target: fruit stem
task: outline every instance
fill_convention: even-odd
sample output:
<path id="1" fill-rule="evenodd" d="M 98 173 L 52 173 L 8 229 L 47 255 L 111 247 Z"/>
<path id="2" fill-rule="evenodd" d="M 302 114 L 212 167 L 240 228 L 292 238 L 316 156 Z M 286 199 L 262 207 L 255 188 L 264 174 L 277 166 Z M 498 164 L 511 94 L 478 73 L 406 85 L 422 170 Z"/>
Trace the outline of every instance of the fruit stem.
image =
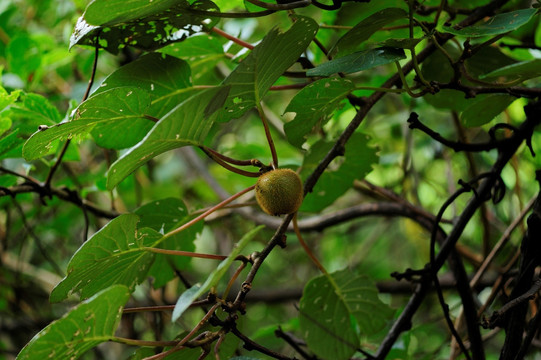
<path id="1" fill-rule="evenodd" d="M 222 294 L 223 299 L 226 299 L 229 293 L 232 286 L 242 271 L 246 266 L 246 262 L 243 262 L 237 269 L 229 281 L 226 288 L 223 293 L 223 296 Z"/>
<path id="2" fill-rule="evenodd" d="M 222 154 L 212 149 L 205 146 L 200 146 L 201 150 L 207 154 L 210 158 L 212 154 L 213 155 L 228 163 L 241 166 L 250 166 L 261 167 L 264 165 L 258 159 L 242 160 L 235 159 Z"/>
<path id="3" fill-rule="evenodd" d="M 293 223 L 294 230 L 300 243 L 304 249 L 307 254 L 313 262 L 319 269 L 323 274 L 328 275 L 330 274 L 327 271 L 308 246 L 301 235 L 300 230 L 298 226 L 297 219 L 297 213 L 295 213 L 292 221 Z"/>
<path id="4" fill-rule="evenodd" d="M 278 167 L 278 158 L 276 150 L 270 131 L 266 117 L 262 108 L 258 103 L 257 109 L 261 119 L 264 127 L 265 133 L 269 146 L 272 156 L 273 161 L 272 164 L 273 169 L 279 168 Z"/>
<path id="5" fill-rule="evenodd" d="M 228 170 L 241 175 L 249 177 L 259 177 L 259 172 L 253 172 L 242 170 L 230 165 L 219 156 L 218 157 L 217 152 L 213 152 L 207 151 L 209 149 L 204 149 L 202 146 L 201 148 L 210 158 L 223 167 Z"/>
<path id="6" fill-rule="evenodd" d="M 223 207 L 244 194 L 254 189 L 256 185 L 253 185 L 235 194 L 216 205 L 211 208 L 195 218 L 179 227 L 165 234 L 162 239 L 163 240 L 172 236 L 182 231 L 203 219 L 217 210 Z"/>

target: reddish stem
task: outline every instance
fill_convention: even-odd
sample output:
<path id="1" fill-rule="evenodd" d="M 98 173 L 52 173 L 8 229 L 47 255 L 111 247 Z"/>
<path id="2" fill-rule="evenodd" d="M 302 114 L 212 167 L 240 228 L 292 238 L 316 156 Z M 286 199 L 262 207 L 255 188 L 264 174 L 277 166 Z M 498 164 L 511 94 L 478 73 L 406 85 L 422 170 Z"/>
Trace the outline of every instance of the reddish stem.
<path id="1" fill-rule="evenodd" d="M 244 194 L 254 189 L 256 185 L 253 185 L 233 195 L 227 199 L 212 207 L 208 210 L 203 213 L 185 224 L 169 232 L 163 236 L 163 239 L 170 237 L 182 231 L 203 219 L 215 211 L 223 207 Z"/>
<path id="2" fill-rule="evenodd" d="M 297 214 L 296 212 L 293 218 L 293 222 L 294 230 L 301 245 L 304 249 L 307 254 L 313 262 L 320 270 L 322 273 L 328 275 L 328 272 L 310 249 L 306 243 L 301 235 L 298 225 L 297 220 Z"/>
<path id="3" fill-rule="evenodd" d="M 231 164 L 242 166 L 250 166 L 261 167 L 264 165 L 258 159 L 242 160 L 235 159 L 222 154 L 210 148 L 203 146 L 199 147 L 209 156 L 212 156 L 208 154 L 210 153 Z"/>
<path id="4" fill-rule="evenodd" d="M 264 113 L 260 105 L 257 108 L 264 127 L 265 133 L 268 143 L 272 156 L 273 161 L 272 165 L 273 169 L 278 167 L 278 158 L 275 146 L 271 135 L 269 126 Z"/>
<path id="5" fill-rule="evenodd" d="M 229 281 L 225 290 L 222 297 L 224 298 L 222 299 L 226 299 L 233 284 L 241 273 L 244 268 L 246 267 L 246 263 L 244 261 L 237 269 Z"/>
<path id="6" fill-rule="evenodd" d="M 258 172 L 252 172 L 240 169 L 237 168 L 227 163 L 223 158 L 231 159 L 224 156 L 214 151 L 206 151 L 211 149 L 206 149 L 202 147 L 201 149 L 213 160 L 218 164 L 226 169 L 230 171 L 244 176 L 251 177 L 259 177 L 260 173 Z"/>
<path id="7" fill-rule="evenodd" d="M 251 50 L 255 47 L 249 43 L 246 42 L 227 33 L 222 30 L 215 27 L 214 26 L 211 30 L 221 36 L 234 42 L 235 43 Z"/>

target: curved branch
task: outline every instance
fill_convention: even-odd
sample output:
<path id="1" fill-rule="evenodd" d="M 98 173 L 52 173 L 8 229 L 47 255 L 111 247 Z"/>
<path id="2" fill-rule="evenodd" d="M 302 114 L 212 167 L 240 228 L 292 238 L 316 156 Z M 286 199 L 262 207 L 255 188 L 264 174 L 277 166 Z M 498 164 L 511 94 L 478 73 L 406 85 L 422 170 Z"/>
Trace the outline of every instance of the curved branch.
<path id="1" fill-rule="evenodd" d="M 300 0 L 287 3 L 279 4 L 268 3 L 263 1 L 257 0 L 246 0 L 250 3 L 268 10 L 278 11 L 281 10 L 288 10 L 305 7 L 309 6 L 313 2 L 310 0 Z"/>
<path id="2" fill-rule="evenodd" d="M 423 132 L 439 143 L 454 150 L 456 152 L 464 151 L 473 152 L 489 151 L 498 148 L 504 148 L 509 143 L 509 139 L 507 138 L 500 140 L 494 140 L 484 143 L 478 143 L 474 144 L 448 140 L 419 121 L 418 114 L 413 111 L 407 121 L 410 129 L 417 129 Z"/>
<path id="3" fill-rule="evenodd" d="M 464 229 L 477 210 L 486 199 L 490 197 L 491 192 L 498 179 L 500 174 L 504 167 L 514 154 L 525 139 L 530 137 L 534 129 L 541 121 L 541 102 L 539 102 L 525 107 L 527 118 L 517 131 L 509 138 L 509 146 L 501 150 L 490 172 L 495 175 L 486 178 L 477 189 L 477 195 L 473 195 L 457 220 L 453 228 L 441 246 L 440 250 L 433 263 L 432 271 L 438 271 L 455 248 L 455 246 Z M 378 359 L 384 359 L 401 333 L 409 328 L 413 316 L 416 312 L 430 289 L 430 277 L 424 276 L 408 303 L 380 346 L 377 356 Z"/>
<path id="4" fill-rule="evenodd" d="M 0 188 L 0 197 L 5 196 L 26 193 L 38 193 L 40 196 L 49 195 L 55 196 L 62 200 L 69 202 L 99 217 L 108 219 L 112 219 L 120 215 L 118 212 L 103 209 L 92 203 L 86 200 L 81 198 L 77 192 L 66 187 L 60 188 L 56 188 L 52 187 L 46 190 L 41 184 L 27 182 L 7 188 Z"/>

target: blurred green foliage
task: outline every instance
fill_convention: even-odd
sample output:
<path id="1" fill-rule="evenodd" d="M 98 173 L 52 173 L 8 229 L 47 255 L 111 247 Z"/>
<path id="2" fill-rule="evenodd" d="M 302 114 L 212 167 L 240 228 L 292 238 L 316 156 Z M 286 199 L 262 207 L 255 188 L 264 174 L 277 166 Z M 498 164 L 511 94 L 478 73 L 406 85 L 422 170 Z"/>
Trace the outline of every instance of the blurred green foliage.
<path id="1" fill-rule="evenodd" d="M 116 144 L 117 133 L 105 126 L 110 146 L 100 147 L 99 133 L 83 129 L 73 139 L 50 183 L 57 193 L 47 193 L 32 184 L 45 184 L 66 140 L 45 141 L 46 152 L 25 160 L 22 146 L 41 126 L 50 127 L 73 119 L 75 108 L 84 109 L 93 102 L 80 104 L 92 73 L 95 52 L 92 46 L 68 46 L 75 25 L 89 3 L 82 0 L 14 0 L 0 3 L 0 191 L 0 357 L 12 360 L 34 335 L 81 301 L 66 290 L 67 302 L 51 305 L 48 295 L 64 276 L 70 260 L 86 240 L 121 213 L 153 214 L 155 202 L 180 203 L 191 216 L 254 184 L 255 180 L 224 169 L 195 147 L 177 149 L 157 155 L 108 191 L 107 171 L 116 160 L 128 157 L 126 148 L 143 139 L 154 124 L 149 120 L 128 144 Z M 364 104 L 347 102 L 353 96 L 365 99 L 398 71 L 394 63 L 383 62 L 347 76 L 349 86 L 316 110 L 309 87 L 299 90 L 306 78 L 280 76 L 285 69 L 297 76 L 305 71 L 299 63 L 289 66 L 300 55 L 314 66 L 328 63 L 324 50 L 346 43 L 351 52 L 392 45 L 409 59 L 391 58 L 403 66 L 411 57 L 411 45 L 418 54 L 428 46 L 433 31 L 460 33 L 443 26 L 447 19 L 455 24 L 488 1 L 453 1 L 453 8 L 465 10 L 454 18 L 445 10 L 429 34 L 417 25 L 409 35 L 406 1 L 394 1 L 359 3 L 347 2 L 337 11 L 324 11 L 314 6 L 296 9 L 294 13 L 312 19 L 306 28 L 320 27 L 315 37 L 320 44 L 309 43 L 313 34 L 291 31 L 291 19 L 286 10 L 258 18 L 213 18 L 213 24 L 231 35 L 256 46 L 267 34 L 273 46 L 252 52 L 210 30 L 160 48 L 153 56 L 136 47 L 119 46 L 117 56 L 100 48 L 92 95 L 106 94 L 100 86 L 107 78 L 113 86 L 137 86 L 143 95 L 152 84 L 133 75 L 138 71 L 145 80 L 155 63 L 138 66 L 148 58 L 170 59 L 166 64 L 190 67 L 191 77 L 179 86 L 180 73 L 172 72 L 159 95 L 170 96 L 169 91 L 200 86 L 217 86 L 236 69 L 241 75 L 224 84 L 245 86 L 244 68 L 258 65 L 269 71 L 249 84 L 251 106 L 259 102 L 269 121 L 281 167 L 299 168 L 306 180 Z M 425 125 L 448 139 L 477 143 L 489 141 L 489 129 L 499 122 L 518 127 L 524 120 L 526 97 L 480 94 L 472 98 L 453 88 L 413 98 L 402 85 L 384 96 L 371 109 L 345 149 L 345 156 L 334 159 L 301 209 L 298 220 L 329 216 L 359 205 L 395 201 L 436 215 L 445 200 L 459 188 L 458 179 L 468 180 L 490 169 L 497 156 L 496 151 L 473 153 L 454 152 L 418 130 L 410 130 L 406 121 L 413 110 Z M 379 299 L 400 314 L 412 291 L 393 285 L 390 273 L 422 268 L 429 260 L 430 232 L 411 219 L 382 215 L 353 218 L 331 227 L 303 232 L 306 241 L 330 272 L 349 269 L 372 280 L 381 288 Z M 238 328 L 255 342 L 290 356 L 300 356 L 274 333 L 278 328 L 303 340 L 298 305 L 303 287 L 318 274 L 293 233 L 288 231 L 286 249 L 273 249 L 257 274 L 247 300 L 247 311 L 238 321 Z M 501 175 L 507 191 L 500 205 L 487 204 L 466 226 L 458 247 L 468 274 L 473 274 L 505 230 L 538 191 L 533 175 L 541 164 L 526 146 L 521 146 Z M 464 61 L 466 86 L 486 86 L 489 81 L 518 81 L 514 85 L 530 89 L 540 89 L 538 65 L 541 28 L 538 18 L 531 9 L 524 17 L 525 25 L 504 27 L 500 37 Z M 277 219 L 261 219 L 256 205 L 247 213 L 223 209 L 191 231 L 189 243 L 174 249 L 228 255 L 239 240 L 262 222 L 267 224 L 241 252 L 246 255 L 261 251 L 273 235 Z M 218 265 L 214 260 L 192 258 L 167 262 L 167 256 L 157 255 L 160 261 L 133 291 L 128 307 L 171 305 L 193 284 L 203 283 Z M 212 124 L 204 141 L 197 142 L 235 159 L 258 159 L 267 164 L 273 161 L 258 112 L 240 108 L 237 95 L 226 99 L 244 116 L 229 122 Z M 411 330 L 403 334 L 388 356 L 401 359 L 450 358 L 450 336 L 435 296 L 431 293 L 416 314 Z M 171 323 L 171 311 L 124 315 L 116 336 L 142 340 L 180 339 L 205 316 L 201 309 L 191 307 L 178 322 Z M 420 77 L 445 84 L 456 75 L 448 59 L 457 60 L 463 53 L 466 37 L 457 37 L 420 63 L 420 74 L 407 73 L 404 80 L 417 92 L 423 87 Z M 108 343 L 92 349 L 83 358 L 141 359 L 156 352 Z M 393 323 L 381 312 L 384 329 L 367 334 L 351 320 L 359 348 L 374 353 Z M 525 225 L 521 225 L 495 259 L 489 276 L 493 279 L 518 250 Z M 355 33 L 367 25 L 361 20 L 390 7 L 397 18 L 366 30 L 366 41 L 355 44 Z M 258 352 L 242 350 L 241 342 L 229 333 L 222 346 L 223 356 L 243 355 L 257 359 L 270 358 Z M 442 228 L 448 232 L 469 199 L 465 194 L 445 212 Z M 213 3 L 223 12 L 261 11 L 249 2 L 219 0 Z M 188 218 L 144 224 L 157 239 Z M 485 342 L 486 359 L 497 359 L 505 335 L 500 333 Z M 151 114 L 158 119 L 193 94 L 187 91 Z M 460 313 L 460 299 L 452 288 L 445 293 L 454 318 Z M 234 265 L 215 286 L 222 292 L 236 269 Z M 283 58 L 274 59 L 278 50 L 273 41 L 282 47 L 297 41 Z M 520 1 L 512 1 L 499 12 L 509 12 L 525 7 Z M 541 154 L 541 138 L 537 131 L 532 138 L 532 150 Z M 191 349 L 168 358 L 197 358 L 199 353 Z M 421 21 L 433 21 L 435 10 L 414 15 Z M 488 304 L 487 315 L 505 303 L 504 297 Z M 235 295 L 247 273 L 245 269 L 230 292 Z M 424 9 L 436 9 L 440 1 L 422 1 Z M 492 33 L 470 40 L 472 46 L 482 44 Z M 103 212 L 81 210 L 82 201 Z M 338 67 L 323 76 L 341 71 L 349 72 L 350 67 Z M 268 91 L 271 85 L 290 87 L 281 91 Z M 109 98 L 110 104 L 97 102 L 111 109 L 119 103 Z M 117 132 L 129 131 L 133 123 L 127 122 Z M 484 302 L 491 283 L 478 296 Z M 218 317 L 224 319 L 228 313 L 218 308 Z M 189 107 L 183 118 L 200 108 Z M 207 116 L 189 118 L 198 124 Z M 241 199 L 254 206 L 252 197 Z M 531 48 L 512 47 L 530 43 Z M 440 274 L 450 275 L 446 266 Z M 540 356 L 535 348 L 530 357 Z M 502 129 L 498 137 L 510 134 Z"/>

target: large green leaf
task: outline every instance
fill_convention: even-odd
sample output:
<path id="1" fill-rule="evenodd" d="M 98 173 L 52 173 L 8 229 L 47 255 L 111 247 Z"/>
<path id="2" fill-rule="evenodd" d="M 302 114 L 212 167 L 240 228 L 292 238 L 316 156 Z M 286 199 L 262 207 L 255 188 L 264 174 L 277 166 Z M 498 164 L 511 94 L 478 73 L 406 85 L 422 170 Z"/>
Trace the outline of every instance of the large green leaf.
<path id="1" fill-rule="evenodd" d="M 17 357 L 18 360 L 49 359 L 77 359 L 90 349 L 114 336 L 122 315 L 122 308 L 129 299 L 130 293 L 126 286 L 114 285 L 98 293 L 94 296 L 78 305 L 62 318 L 51 323 L 36 335 L 32 339 L 21 351 Z"/>
<path id="2" fill-rule="evenodd" d="M 460 120 L 465 126 L 470 127 L 480 126 L 489 122 L 496 116 L 508 107 L 511 103 L 518 99 L 517 98 L 509 95 L 499 94 L 491 94 L 475 102 L 464 110 L 461 115 Z"/>
<path id="3" fill-rule="evenodd" d="M 401 49 L 385 47 L 375 49 L 353 53 L 324 63 L 314 68 L 307 71 L 307 76 L 329 76 L 336 73 L 351 73 L 364 70 L 394 62 L 406 58 L 404 51 Z"/>
<path id="4" fill-rule="evenodd" d="M 147 227 L 163 233 L 166 233 L 178 227 L 178 224 L 183 222 L 183 219 L 189 216 L 186 206 L 182 200 L 177 198 L 166 198 L 146 203 L 133 212 L 141 218 L 138 224 L 139 228 Z"/>
<path id="5" fill-rule="evenodd" d="M 393 315 L 393 311 L 378 299 L 378 291 L 374 283 L 366 277 L 346 269 L 333 273 L 319 276 L 309 281 L 306 285 L 299 306 L 300 329 L 309 347 L 317 356 L 327 360 L 341 360 L 349 359 L 359 347 L 359 336 L 357 329 L 362 334 L 372 334 L 382 329 Z"/>
<path id="6" fill-rule="evenodd" d="M 464 62 L 468 73 L 472 76 L 482 78 L 486 74 L 493 71 L 512 64 L 517 63 L 517 61 L 506 54 L 498 47 L 491 46 L 482 47 L 482 48 Z"/>
<path id="7" fill-rule="evenodd" d="M 427 58 L 422 64 L 421 71 L 426 80 L 432 81 L 430 80 L 446 83 L 452 80 L 454 72 L 453 67 L 445 55 L 440 51 L 436 51 L 427 57 Z M 448 42 L 442 46 L 450 57 L 455 60 L 461 56 L 461 50 L 453 42 Z"/>
<path id="8" fill-rule="evenodd" d="M 88 6 L 84 14 L 78 20 L 70 40 L 70 47 L 77 45 L 95 45 L 96 38 L 99 34 L 99 45 L 108 51 L 116 54 L 122 47 L 131 46 L 146 50 L 153 50 L 164 46 L 170 43 L 181 41 L 191 35 L 212 27 L 215 21 L 210 21 L 209 13 L 219 11 L 218 7 L 209 0 L 198 0 L 191 4 L 185 0 L 133 0 L 129 1 L 115 0 L 94 0 Z"/>
<path id="9" fill-rule="evenodd" d="M 200 35 L 195 35 L 182 42 L 171 44 L 159 50 L 160 52 L 186 60 L 190 65 L 193 75 L 192 79 L 194 83 L 204 85 L 220 83 L 223 79 L 216 70 L 218 62 L 229 61 L 224 52 L 223 46 L 219 38 L 205 34 Z"/>
<path id="10" fill-rule="evenodd" d="M 202 34 L 200 35 L 195 35 L 182 42 L 171 44 L 159 50 L 162 53 L 181 58 L 188 59 L 192 62 L 205 57 L 219 55 L 219 58 L 225 58 L 222 44 L 217 37 L 214 37 L 207 34 Z"/>
<path id="11" fill-rule="evenodd" d="M 1 138 L 0 139 L 0 158 L 4 158 L 4 155 L 15 148 L 20 145 L 24 142 L 24 140 L 17 136 L 19 129 L 15 129 L 15 130 L 11 132 L 5 136 Z M 16 157 L 20 157 L 20 153 L 19 152 Z"/>
<path id="12" fill-rule="evenodd" d="M 476 37 L 496 35 L 512 31 L 524 25 L 531 20 L 532 17 L 536 14 L 537 10 L 535 9 L 523 9 L 515 11 L 499 14 L 485 20 L 483 23 L 458 29 L 448 26 L 443 27 L 443 31 L 456 35 L 460 35 L 470 37 Z"/>
<path id="13" fill-rule="evenodd" d="M 21 90 L 15 90 L 8 94 L 8 93 L 1 85 L 0 87 L 0 111 L 4 110 L 6 107 L 12 104 L 18 99 L 21 94 Z"/>
<path id="14" fill-rule="evenodd" d="M 68 297 L 71 293 L 81 291 L 81 298 L 85 299 L 114 284 L 121 284 L 127 286 L 131 291 L 145 279 L 151 264 L 154 258 L 154 254 L 144 250 L 144 247 L 151 246 L 163 236 L 149 228 L 136 232 L 136 227 L 139 217 L 133 214 L 126 214 L 115 218 L 83 244 L 73 256 L 68 265 L 67 275 L 53 290 L 50 297 L 51 302 L 58 302 Z"/>
<path id="15" fill-rule="evenodd" d="M 207 278 L 207 279 L 203 285 L 197 284 L 184 292 L 179 298 L 174 309 L 172 316 L 172 321 L 176 321 L 191 304 L 191 303 L 217 285 L 222 278 L 227 272 L 231 265 L 246 246 L 257 234 L 257 233 L 265 227 L 261 225 L 246 233 L 235 246 L 227 258 L 220 263 L 217 267 Z"/>
<path id="16" fill-rule="evenodd" d="M 12 127 L 12 120 L 8 117 L 3 117 L 1 114 L 0 116 L 0 135 L 2 135 Z M 2 101 L 0 98 L 0 102 Z M 1 94 L 0 96 L 1 98 Z M 0 107 L 1 108 L 1 104 Z"/>
<path id="17" fill-rule="evenodd" d="M 186 62 L 178 58 L 157 53 L 150 53 L 120 68 L 107 77 L 98 89 L 94 92 L 92 96 L 119 87 L 136 87 L 146 91 L 150 94 L 151 104 L 145 113 L 159 119 L 177 105 L 193 94 L 194 89 L 192 88 L 190 68 Z"/>
<path id="18" fill-rule="evenodd" d="M 414 49 L 419 43 L 425 39 L 424 37 L 422 38 L 393 38 L 387 39 L 384 41 L 380 43 L 378 43 L 378 46 L 387 47 L 399 48 L 404 49 Z"/>
<path id="19" fill-rule="evenodd" d="M 501 77 L 499 76 L 509 77 L 513 79 L 518 79 L 525 80 L 541 76 L 541 59 L 536 59 L 534 60 L 521 62 L 502 67 L 484 75 L 479 78 Z"/>
<path id="20" fill-rule="evenodd" d="M 215 87 L 196 94 L 174 108 L 155 125 L 145 138 L 116 161 L 109 169 L 107 179 L 107 186 L 110 190 L 136 169 L 154 157 L 169 150 L 188 145 L 201 145 L 214 122 L 218 110 L 222 105 L 229 91 L 229 87 Z"/>
<path id="21" fill-rule="evenodd" d="M 122 149 L 133 145 L 146 134 L 154 123 L 144 117 L 150 105 L 150 95 L 142 89 L 131 87 L 121 87 L 112 89 L 89 98 L 76 109 L 73 121 L 61 123 L 57 125 L 43 128 L 34 133 L 25 144 L 23 150 L 23 156 L 28 160 L 36 159 L 47 154 L 53 141 L 71 139 L 91 132 L 98 145 L 108 148 Z"/>
<path id="22" fill-rule="evenodd" d="M 296 61 L 313 39 L 319 27 L 313 19 L 299 16 L 297 20 L 287 32 L 281 33 L 276 29 L 271 30 L 265 37 L 225 80 L 222 84 L 231 86 L 231 90 L 220 117 L 219 121 L 227 121 L 240 116 L 257 105 L 277 79 Z"/>
<path id="23" fill-rule="evenodd" d="M 314 212 L 319 212 L 331 204 L 351 187 L 355 179 L 362 179 L 372 170 L 372 166 L 377 163 L 378 159 L 376 148 L 368 146 L 369 137 L 361 133 L 354 133 L 346 145 L 345 160 L 338 169 L 330 170 L 326 170 L 319 179 L 312 192 L 306 196 L 301 206 L 301 211 Z M 329 142 L 320 141 L 313 146 L 305 158 L 302 168 L 301 176 L 308 174 L 316 167 L 320 160 L 329 150 L 333 144 Z"/>
<path id="24" fill-rule="evenodd" d="M 451 109 L 457 111 L 462 111 L 475 101 L 472 99 L 467 99 L 462 91 L 455 90 L 449 89 L 443 89 L 434 94 L 429 93 L 424 95 L 423 98 L 426 102 L 436 108 Z"/>
<path id="25" fill-rule="evenodd" d="M 177 198 L 167 198 L 148 203 L 138 208 L 134 213 L 140 217 L 139 228 L 150 228 L 161 233 L 166 233 L 189 221 L 191 218 L 183 201 Z M 157 288 L 161 287 L 176 276 L 174 270 L 182 270 L 186 268 L 192 258 L 187 256 L 170 256 L 162 254 L 155 254 L 155 258 L 148 273 L 149 276 L 154 278 L 153 286 Z M 195 246 L 194 241 L 197 234 L 203 229 L 203 222 L 198 222 L 178 234 L 171 236 L 160 242 L 159 247 L 163 249 L 188 251 L 195 252 Z"/>
<path id="26" fill-rule="evenodd" d="M 127 22 L 153 15 L 160 13 L 169 9 L 179 2 L 178 0 L 155 0 L 151 1 L 135 0 L 125 1 L 127 0 L 92 0 L 86 8 L 84 15 L 86 21 L 92 25 L 109 25 Z"/>
<path id="27" fill-rule="evenodd" d="M 285 112 L 291 112 L 296 113 L 295 119 L 285 124 L 284 128 L 289 142 L 294 145 L 300 148 L 305 141 L 305 137 L 312 129 L 315 125 L 319 123 L 323 125 L 332 115 L 335 109 L 339 106 L 341 101 L 354 89 L 354 85 L 351 81 L 340 78 L 335 78 L 331 79 L 321 79 L 307 86 L 297 93 L 286 108 Z"/>
<path id="28" fill-rule="evenodd" d="M 405 18 L 407 14 L 404 10 L 397 8 L 387 8 L 373 14 L 364 19 L 356 25 L 338 40 L 330 52 L 332 56 L 336 55 L 343 56 L 352 53 L 359 48 L 359 46 L 373 34 L 384 26 L 401 18 Z"/>
<path id="29" fill-rule="evenodd" d="M 56 124 L 61 121 L 62 117 L 58 110 L 42 95 L 30 93 L 20 95 L 18 101 L 15 103 L 7 110 L 14 123 L 18 120 L 20 120 L 19 128 L 22 133 L 32 133 L 36 131 L 40 125 L 50 126 Z"/>

